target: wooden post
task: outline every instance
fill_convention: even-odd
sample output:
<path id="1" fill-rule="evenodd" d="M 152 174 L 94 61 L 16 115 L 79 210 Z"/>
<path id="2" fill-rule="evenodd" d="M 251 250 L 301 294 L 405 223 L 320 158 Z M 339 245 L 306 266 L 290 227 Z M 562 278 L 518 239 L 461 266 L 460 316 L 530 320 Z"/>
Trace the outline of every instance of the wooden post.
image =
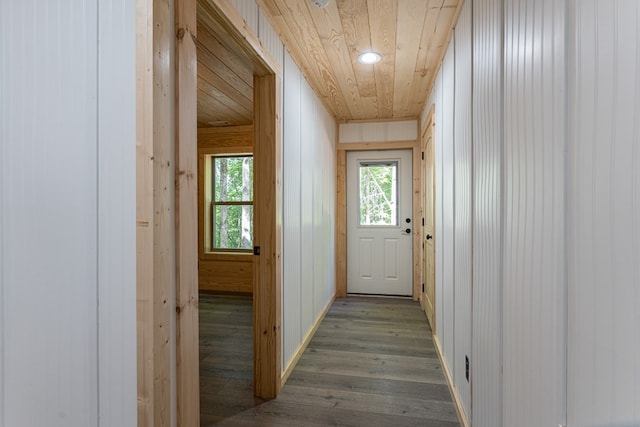
<path id="1" fill-rule="evenodd" d="M 263 398 L 276 398 L 281 386 L 281 226 L 282 215 L 281 174 L 281 139 L 278 113 L 280 103 L 279 78 L 273 74 L 263 76 L 254 76 L 254 198 L 254 245 L 260 248 L 260 254 L 254 256 L 254 376 L 255 396 Z"/>
<path id="2" fill-rule="evenodd" d="M 422 248 L 421 244 L 422 228 L 421 224 L 422 216 L 421 196 L 422 154 L 420 143 L 420 122 L 417 123 L 418 133 L 417 146 L 413 147 L 412 154 L 412 160 L 413 164 L 412 169 L 413 175 L 412 179 L 413 207 L 412 217 L 413 216 L 412 232 L 413 250 L 413 279 L 412 296 L 414 301 L 418 301 L 421 295 L 422 273 Z"/>
<path id="3" fill-rule="evenodd" d="M 154 92 L 153 79 L 153 0 L 136 0 L 136 180 L 136 246 L 137 340 L 137 384 L 138 406 L 138 426 L 154 426 L 154 318 L 153 291 L 154 265 L 153 246 L 154 240 L 153 189 L 153 96 Z"/>
<path id="4" fill-rule="evenodd" d="M 179 426 L 198 426 L 200 422 L 199 391 L 199 346 L 198 323 L 198 263 L 197 166 L 197 83 L 196 30 L 196 0 L 175 0 L 175 26 L 176 84 L 175 88 L 176 116 L 176 177 L 175 181 L 176 191 L 176 335 L 177 420 Z"/>
<path id="5" fill-rule="evenodd" d="M 346 214 L 346 151 L 338 148 L 337 153 L 337 179 L 336 220 L 336 297 L 346 297 L 347 293 L 347 270 L 346 225 L 347 221 Z"/>
<path id="6" fill-rule="evenodd" d="M 173 249 L 172 245 L 174 201 L 170 190 L 173 179 L 171 164 L 173 160 L 172 91 L 173 70 L 169 65 L 173 30 L 169 27 L 172 12 L 168 0 L 138 0 L 136 4 L 137 58 L 137 170 L 137 278 L 138 426 L 169 426 L 171 421 L 171 344 L 170 337 L 171 309 L 170 298 L 173 281 Z"/>

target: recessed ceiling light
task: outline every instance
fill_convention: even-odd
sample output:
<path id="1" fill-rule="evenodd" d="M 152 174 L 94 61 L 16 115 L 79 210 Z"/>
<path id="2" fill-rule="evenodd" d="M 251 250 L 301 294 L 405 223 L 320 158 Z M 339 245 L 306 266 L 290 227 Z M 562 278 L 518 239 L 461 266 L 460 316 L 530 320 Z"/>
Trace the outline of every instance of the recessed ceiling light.
<path id="1" fill-rule="evenodd" d="M 311 0 L 311 2 L 315 5 L 320 8 L 324 8 L 329 4 L 329 0 Z"/>
<path id="2" fill-rule="evenodd" d="M 365 52 L 361 53 L 358 57 L 358 61 L 363 64 L 373 64 L 378 63 L 381 59 L 381 55 L 375 52 L 369 51 L 370 52 Z"/>

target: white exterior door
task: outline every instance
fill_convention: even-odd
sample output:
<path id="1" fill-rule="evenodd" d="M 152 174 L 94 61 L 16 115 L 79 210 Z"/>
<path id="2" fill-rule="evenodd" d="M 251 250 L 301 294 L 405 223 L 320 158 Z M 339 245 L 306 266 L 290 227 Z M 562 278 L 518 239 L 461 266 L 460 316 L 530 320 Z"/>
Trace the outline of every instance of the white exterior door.
<path id="1" fill-rule="evenodd" d="M 351 293 L 412 296 L 412 232 L 413 228 L 412 209 L 412 150 L 392 150 L 387 151 L 347 152 L 347 291 Z"/>

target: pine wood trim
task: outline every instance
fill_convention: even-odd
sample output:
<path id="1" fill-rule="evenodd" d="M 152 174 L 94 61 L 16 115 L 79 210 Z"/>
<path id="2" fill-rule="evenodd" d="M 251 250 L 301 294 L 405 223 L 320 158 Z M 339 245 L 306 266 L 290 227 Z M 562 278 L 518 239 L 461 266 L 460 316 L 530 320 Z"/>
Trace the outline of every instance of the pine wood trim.
<path id="1" fill-rule="evenodd" d="M 413 195 L 412 208 L 413 222 L 412 226 L 413 254 L 413 300 L 418 301 L 420 297 L 421 293 L 422 266 L 421 235 L 422 227 L 421 229 L 422 209 L 421 204 L 422 184 L 421 180 L 422 174 L 421 146 L 413 146 L 412 157 L 412 191 Z M 418 124 L 418 128 L 421 126 Z"/>
<path id="2" fill-rule="evenodd" d="M 413 277 L 412 296 L 414 300 L 418 300 L 420 293 L 420 266 L 416 267 L 416 263 L 420 263 L 420 229 L 417 225 L 418 218 L 420 218 L 420 195 L 421 189 L 420 184 L 421 180 L 420 167 L 420 140 L 412 140 L 399 143 L 395 142 L 363 143 L 348 143 L 338 144 L 336 155 L 337 160 L 336 171 L 337 175 L 336 204 L 336 297 L 347 297 L 347 234 L 346 225 L 347 221 L 346 204 L 347 197 L 346 170 L 346 151 L 361 151 L 407 149 L 412 149 L 412 198 L 414 223 L 412 227 L 413 233 L 413 260 L 414 268 Z"/>
<path id="3" fill-rule="evenodd" d="M 409 149 L 419 145 L 419 139 L 414 140 L 400 141 L 376 142 L 366 142 L 344 143 L 338 143 L 336 149 L 340 151 L 346 150 L 349 151 L 383 150 L 400 149 Z"/>
<path id="4" fill-rule="evenodd" d="M 255 396 L 263 398 L 276 398 L 281 386 L 281 236 L 282 211 L 281 176 L 282 172 L 281 157 L 282 142 L 278 111 L 280 104 L 280 77 L 272 75 L 254 77 L 254 132 L 254 245 L 260 247 L 260 255 L 254 257 L 254 378 Z"/>
<path id="5" fill-rule="evenodd" d="M 142 427 L 155 425 L 154 418 L 154 368 L 155 364 L 154 349 L 154 255 L 153 243 L 154 239 L 154 165 L 153 161 L 154 143 L 153 99 L 154 93 L 153 70 L 153 57 L 154 41 L 153 37 L 154 17 L 152 0 L 136 0 L 136 168 L 136 253 L 137 333 L 137 400 L 138 426 Z"/>
<path id="6" fill-rule="evenodd" d="M 347 293 L 347 274 L 346 221 L 346 202 L 347 198 L 346 193 L 346 150 L 338 150 L 336 154 L 337 162 L 337 171 L 336 224 L 336 297 L 346 297 Z"/>
<path id="7" fill-rule="evenodd" d="M 196 5 L 194 0 L 175 0 L 175 38 L 176 78 L 175 83 L 176 147 L 175 151 L 176 161 L 175 195 L 176 199 L 176 368 L 177 394 L 177 418 L 179 426 L 196 426 L 200 424 L 199 389 L 198 285 L 198 233 L 197 144 L 197 85 L 196 62 Z"/>
<path id="8" fill-rule="evenodd" d="M 205 2 L 200 2 L 198 5 L 200 17 L 210 28 L 215 28 L 220 29 L 218 36 L 224 37 L 229 45 L 236 45 L 252 62 L 254 66 L 254 74 L 265 76 L 274 73 L 281 75 L 280 66 L 263 45 L 256 34 L 249 29 L 241 16 L 233 5 L 229 0 L 212 0 Z"/>
<path id="9" fill-rule="evenodd" d="M 465 412 L 459 395 L 453 381 L 453 377 L 444 357 L 443 358 L 442 348 L 437 335 L 436 336 L 434 332 L 433 337 L 434 346 L 439 359 L 448 385 L 452 396 L 454 401 L 459 420 L 463 427 L 469 427 L 470 425 L 467 416 Z"/>

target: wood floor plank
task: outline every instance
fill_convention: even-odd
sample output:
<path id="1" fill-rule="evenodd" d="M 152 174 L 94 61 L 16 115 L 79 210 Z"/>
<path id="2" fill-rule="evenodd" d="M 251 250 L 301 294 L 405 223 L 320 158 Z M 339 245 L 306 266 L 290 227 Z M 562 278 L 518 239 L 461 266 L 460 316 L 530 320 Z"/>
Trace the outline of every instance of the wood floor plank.
<path id="1" fill-rule="evenodd" d="M 387 395 L 412 398 L 418 396 L 427 400 L 451 402 L 451 395 L 447 384 L 423 383 L 410 381 L 392 380 L 377 378 L 354 377 L 350 376 L 331 374 L 321 374 L 297 370 L 292 373 L 287 382 L 288 385 L 302 386 L 324 388 L 330 390 L 352 391 L 372 394 Z"/>
<path id="2" fill-rule="evenodd" d="M 400 397 L 350 391 L 330 390 L 314 387 L 308 387 L 289 385 L 281 393 L 277 400 L 305 405 L 330 407 L 369 413 L 414 417 L 427 420 L 431 419 L 449 421 L 457 421 L 457 416 L 455 408 L 451 402 L 433 401 L 427 400 L 419 396 L 411 397 Z"/>
<path id="3" fill-rule="evenodd" d="M 408 299 L 392 298 L 349 297 L 336 300 L 303 354 L 277 399 L 265 401 L 253 397 L 253 374 L 252 299 L 246 296 L 200 294 L 200 316 L 201 426 L 363 426 L 370 427 L 405 426 L 460 427 L 454 405 L 439 362 L 428 325 L 419 304 Z"/>

